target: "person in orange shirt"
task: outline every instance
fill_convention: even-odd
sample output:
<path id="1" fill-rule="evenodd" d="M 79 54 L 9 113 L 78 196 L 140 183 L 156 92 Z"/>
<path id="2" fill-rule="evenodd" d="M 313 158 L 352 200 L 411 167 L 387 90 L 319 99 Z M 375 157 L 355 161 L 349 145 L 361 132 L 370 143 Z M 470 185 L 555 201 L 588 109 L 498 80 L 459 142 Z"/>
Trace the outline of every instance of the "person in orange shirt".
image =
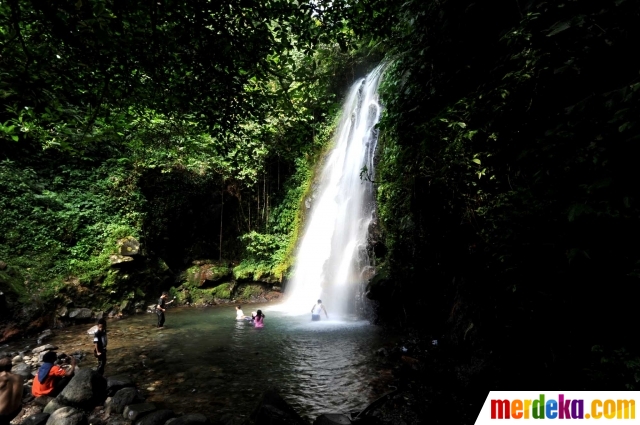
<path id="1" fill-rule="evenodd" d="M 58 394 L 68 382 L 73 374 L 76 366 L 76 359 L 71 355 L 71 369 L 68 371 L 54 364 L 57 358 L 56 352 L 48 351 L 43 357 L 44 362 L 39 369 L 37 374 L 34 378 L 32 386 L 32 394 L 36 397 L 48 395 L 53 396 Z"/>

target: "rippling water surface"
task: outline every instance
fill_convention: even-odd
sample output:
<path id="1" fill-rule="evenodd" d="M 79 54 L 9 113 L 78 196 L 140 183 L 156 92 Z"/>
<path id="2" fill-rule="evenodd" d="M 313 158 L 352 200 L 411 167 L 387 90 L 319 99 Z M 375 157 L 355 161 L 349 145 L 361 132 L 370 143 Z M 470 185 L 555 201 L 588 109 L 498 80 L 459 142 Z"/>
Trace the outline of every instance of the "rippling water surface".
<path id="1" fill-rule="evenodd" d="M 358 320 L 310 322 L 310 315 L 291 316 L 279 311 L 269 311 L 269 306 L 252 305 L 244 308 L 245 315 L 260 307 L 266 315 L 264 328 L 256 329 L 244 321 L 235 321 L 235 306 L 218 306 L 210 308 L 175 308 L 167 310 L 165 330 L 155 330 L 156 314 L 145 314 L 108 322 L 109 348 L 105 375 L 128 374 L 133 376 L 150 401 L 178 412 L 202 412 L 213 419 L 228 414 L 243 416 L 249 415 L 263 390 L 270 386 L 278 388 L 282 396 L 301 414 L 313 418 L 322 413 L 359 411 L 380 394 L 373 389 L 372 382 L 379 378 L 376 368 L 375 350 L 383 344 L 382 331 L 368 322 Z M 91 352 L 91 338 L 86 332 L 91 324 L 61 329 L 51 341 L 67 353 L 79 350 Z M 89 355 L 80 366 L 94 366 L 94 359 Z"/>

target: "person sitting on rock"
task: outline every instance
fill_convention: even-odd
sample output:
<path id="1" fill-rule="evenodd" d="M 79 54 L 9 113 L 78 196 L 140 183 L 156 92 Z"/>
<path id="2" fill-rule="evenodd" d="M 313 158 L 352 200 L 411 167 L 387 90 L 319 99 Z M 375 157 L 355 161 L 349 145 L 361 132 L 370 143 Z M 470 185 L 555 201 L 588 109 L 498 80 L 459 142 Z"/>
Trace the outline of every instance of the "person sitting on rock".
<path id="1" fill-rule="evenodd" d="M 0 425 L 8 425 L 18 414 L 22 408 L 23 384 L 23 378 L 16 374 L 11 373 L 12 363 L 11 359 L 7 357 L 0 359 Z"/>
<path id="2" fill-rule="evenodd" d="M 60 393 L 66 384 L 70 381 L 76 366 L 76 361 L 75 357 L 71 356 L 71 369 L 67 371 L 54 363 L 57 359 L 57 353 L 50 351 L 43 355 L 43 363 L 38 372 L 34 378 L 32 388 L 32 394 L 36 397 L 47 396 L 55 396 Z"/>
<path id="3" fill-rule="evenodd" d="M 263 328 L 264 326 L 264 316 L 261 310 L 257 310 L 256 314 L 254 318 L 254 327 L 257 328 Z"/>

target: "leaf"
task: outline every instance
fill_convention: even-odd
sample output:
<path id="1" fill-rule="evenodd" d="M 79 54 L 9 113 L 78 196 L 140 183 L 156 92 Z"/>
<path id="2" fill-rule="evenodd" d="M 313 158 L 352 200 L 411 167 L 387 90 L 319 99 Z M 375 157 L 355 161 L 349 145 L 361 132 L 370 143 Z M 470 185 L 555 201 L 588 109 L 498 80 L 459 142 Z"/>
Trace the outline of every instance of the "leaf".
<path id="1" fill-rule="evenodd" d="M 17 142 L 19 139 L 20 138 L 16 135 L 12 135 L 14 136 L 11 136 L 12 140 Z"/>
<path id="2" fill-rule="evenodd" d="M 575 221 L 579 216 L 593 212 L 592 208 L 584 204 L 574 204 L 569 208 L 568 215 L 568 221 L 571 222 Z"/>
<path id="3" fill-rule="evenodd" d="M 473 161 L 473 162 L 479 165 L 481 164 L 481 160 L 477 158 L 475 158 L 471 160 Z"/>
<path id="4" fill-rule="evenodd" d="M 546 37 L 550 37 L 556 35 L 561 32 L 571 27 L 570 21 L 566 21 L 562 22 L 558 21 L 548 29 L 549 33 Z"/>

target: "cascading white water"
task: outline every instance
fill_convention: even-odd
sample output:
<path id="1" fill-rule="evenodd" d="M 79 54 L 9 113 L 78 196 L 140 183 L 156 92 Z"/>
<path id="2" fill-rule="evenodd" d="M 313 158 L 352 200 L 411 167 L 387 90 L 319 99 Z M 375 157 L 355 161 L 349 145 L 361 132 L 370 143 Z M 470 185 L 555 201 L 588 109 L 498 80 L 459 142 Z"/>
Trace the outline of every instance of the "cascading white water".
<path id="1" fill-rule="evenodd" d="M 357 293 L 366 279 L 362 273 L 370 267 L 367 245 L 368 229 L 374 214 L 373 177 L 373 159 L 377 142 L 377 131 L 375 127 L 379 119 L 381 110 L 377 92 L 382 69 L 380 65 L 366 77 L 354 83 L 343 106 L 341 120 L 335 136 L 335 146 L 330 153 L 322 170 L 317 187 L 311 200 L 311 212 L 297 252 L 292 277 L 286 288 L 287 299 L 283 307 L 292 313 L 309 313 L 317 299 L 322 299 L 331 318 L 340 318 L 354 312 Z M 368 173 L 360 176 L 365 166 Z"/>

